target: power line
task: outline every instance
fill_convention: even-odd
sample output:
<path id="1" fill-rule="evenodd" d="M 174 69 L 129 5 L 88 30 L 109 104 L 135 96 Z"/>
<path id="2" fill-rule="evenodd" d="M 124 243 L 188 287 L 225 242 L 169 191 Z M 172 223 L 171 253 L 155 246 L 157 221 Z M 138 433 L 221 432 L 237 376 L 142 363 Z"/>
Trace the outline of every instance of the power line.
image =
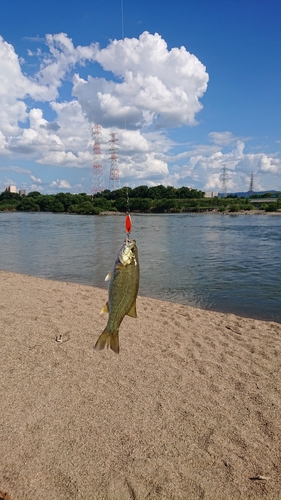
<path id="1" fill-rule="evenodd" d="M 221 170 L 220 180 L 221 182 L 223 197 L 226 197 L 227 195 L 227 182 L 228 178 L 226 165 L 224 164 Z"/>
<path id="2" fill-rule="evenodd" d="M 110 160 L 110 164 L 109 185 L 109 189 L 112 190 L 120 189 L 120 176 L 118 166 L 117 146 L 118 140 L 116 131 L 111 133 L 111 138 L 109 142 L 110 145 L 109 149 L 110 154 L 111 153 L 109 158 Z"/>
<path id="3" fill-rule="evenodd" d="M 253 194 L 254 188 L 254 174 L 252 171 L 250 180 L 249 195 L 251 196 Z"/>
<path id="4" fill-rule="evenodd" d="M 92 129 L 92 135 L 94 144 L 93 145 L 93 158 L 92 181 L 92 187 L 91 194 L 93 195 L 99 192 L 104 191 L 104 181 L 103 168 L 101 158 L 101 128 L 99 124 L 95 124 Z"/>

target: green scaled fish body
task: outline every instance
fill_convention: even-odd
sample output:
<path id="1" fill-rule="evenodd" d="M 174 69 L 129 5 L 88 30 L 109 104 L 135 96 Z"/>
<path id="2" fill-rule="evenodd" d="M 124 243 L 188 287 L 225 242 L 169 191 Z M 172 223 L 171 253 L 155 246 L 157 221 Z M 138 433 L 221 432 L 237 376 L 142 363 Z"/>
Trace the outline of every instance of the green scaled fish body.
<path id="1" fill-rule="evenodd" d="M 105 329 L 95 344 L 95 349 L 102 350 L 106 346 L 110 346 L 114 352 L 119 353 L 119 340 L 118 335 L 119 327 L 125 315 L 137 317 L 136 308 L 136 302 L 139 286 L 139 279 L 140 273 L 139 269 L 138 252 L 135 240 L 126 239 L 116 259 L 113 271 L 106 278 L 106 280 L 110 279 L 109 288 L 108 301 L 102 309 L 101 313 L 109 313 L 108 323 Z"/>

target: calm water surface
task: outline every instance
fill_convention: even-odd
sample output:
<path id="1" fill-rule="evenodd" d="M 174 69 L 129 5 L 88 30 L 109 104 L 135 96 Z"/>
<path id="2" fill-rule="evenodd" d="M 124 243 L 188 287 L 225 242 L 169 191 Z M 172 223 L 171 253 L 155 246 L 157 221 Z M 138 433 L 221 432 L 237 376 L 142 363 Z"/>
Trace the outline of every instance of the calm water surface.
<path id="1" fill-rule="evenodd" d="M 180 214 L 176 215 L 133 215 L 133 230 L 131 236 L 137 240 L 141 270 L 140 295 L 178 302 L 202 308 L 234 313 L 239 315 L 281 322 L 281 217 L 272 215 L 241 215 L 235 216 L 211 214 Z M 124 216 L 85 216 L 39 213 L 0 213 L 0 269 L 64 281 L 87 284 L 107 288 L 104 278 L 111 269 L 125 237 Z"/>

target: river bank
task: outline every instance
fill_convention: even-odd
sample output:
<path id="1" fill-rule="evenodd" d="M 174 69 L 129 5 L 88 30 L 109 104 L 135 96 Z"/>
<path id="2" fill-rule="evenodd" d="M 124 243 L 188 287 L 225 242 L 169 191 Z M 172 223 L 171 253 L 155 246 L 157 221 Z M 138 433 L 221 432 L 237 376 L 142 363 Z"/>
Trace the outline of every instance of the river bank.
<path id="1" fill-rule="evenodd" d="M 281 389 L 280 382 L 281 324 L 198 309 L 189 306 L 141 297 L 137 299 L 138 319 L 126 317 L 120 327 L 120 356 L 109 350 L 97 352 L 92 347 L 107 321 L 100 311 L 107 297 L 107 290 L 71 283 L 54 281 L 0 271 L 1 352 L 2 356 L 0 442 L 1 449 L 0 490 L 9 494 L 12 500 L 105 499 L 199 499 L 212 500 L 279 499 L 281 495 L 281 422 Z"/>
<path id="2" fill-rule="evenodd" d="M 234 215 L 252 215 L 250 216 L 257 215 L 281 215 L 281 211 L 272 212 L 268 212 L 264 210 L 241 210 L 233 212 L 227 211 L 220 211 L 215 209 L 207 210 L 201 209 L 203 210 L 180 212 L 183 214 L 210 214 L 229 215 L 233 216 Z M 124 212 L 104 211 L 98 215 L 110 215 L 125 216 Z M 161 215 L 161 213 L 151 212 L 150 213 L 132 212 L 132 215 Z M 165 214 L 174 215 L 179 215 L 179 212 L 165 212 Z"/>

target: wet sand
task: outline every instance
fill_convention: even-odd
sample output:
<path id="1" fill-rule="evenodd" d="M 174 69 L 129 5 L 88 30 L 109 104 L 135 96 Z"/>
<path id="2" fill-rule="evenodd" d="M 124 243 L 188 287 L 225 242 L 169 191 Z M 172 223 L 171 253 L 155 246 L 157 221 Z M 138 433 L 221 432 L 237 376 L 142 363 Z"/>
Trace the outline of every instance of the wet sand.
<path id="1" fill-rule="evenodd" d="M 120 327 L 120 355 L 109 350 L 98 352 L 92 349 L 108 318 L 99 313 L 107 298 L 107 291 L 92 287 L 53 281 L 0 271 L 1 412 L 0 425 L 0 498 L 15 500 L 31 500 L 104 499 L 108 500 L 199 499 L 210 500 L 281 499 L 281 324 L 197 309 L 188 306 L 141 297 L 137 299 L 138 319 L 126 317 Z"/>

